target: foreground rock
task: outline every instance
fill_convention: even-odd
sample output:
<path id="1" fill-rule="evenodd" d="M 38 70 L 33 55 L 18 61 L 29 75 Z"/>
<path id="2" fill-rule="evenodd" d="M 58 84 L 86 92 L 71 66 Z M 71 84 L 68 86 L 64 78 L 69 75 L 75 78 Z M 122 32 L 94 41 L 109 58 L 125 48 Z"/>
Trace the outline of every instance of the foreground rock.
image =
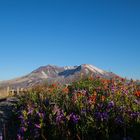
<path id="1" fill-rule="evenodd" d="M 11 126 L 14 126 L 12 119 L 13 117 L 13 110 L 15 105 L 18 101 L 19 100 L 15 97 L 11 97 L 9 98 L 1 99 L 0 102 L 0 140 L 3 139 L 10 139 L 7 137 L 11 136 L 11 138 L 10 138 L 11 140 L 13 133 L 14 135 L 14 128 Z"/>

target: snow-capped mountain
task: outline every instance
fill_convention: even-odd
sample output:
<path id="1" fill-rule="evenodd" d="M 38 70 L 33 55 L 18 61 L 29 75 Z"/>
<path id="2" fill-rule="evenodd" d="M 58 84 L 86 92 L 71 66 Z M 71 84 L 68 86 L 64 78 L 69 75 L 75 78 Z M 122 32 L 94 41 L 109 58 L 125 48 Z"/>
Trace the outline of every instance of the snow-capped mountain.
<path id="1" fill-rule="evenodd" d="M 93 76 L 98 76 L 100 77 L 109 79 L 117 76 L 116 74 L 109 72 L 103 70 L 96 67 L 92 65 L 86 64 L 81 64 L 83 65 L 75 66 L 70 66 L 60 67 L 52 65 L 43 66 L 33 71 L 29 74 L 25 76 L 11 80 L 6 81 L 2 82 L 0 82 L 0 87 L 3 86 L 21 87 L 25 88 L 26 87 L 31 87 L 31 86 L 45 82 L 51 83 L 58 82 L 63 84 L 67 84 L 72 82 L 81 78 L 82 75 L 84 77 L 92 75 Z"/>

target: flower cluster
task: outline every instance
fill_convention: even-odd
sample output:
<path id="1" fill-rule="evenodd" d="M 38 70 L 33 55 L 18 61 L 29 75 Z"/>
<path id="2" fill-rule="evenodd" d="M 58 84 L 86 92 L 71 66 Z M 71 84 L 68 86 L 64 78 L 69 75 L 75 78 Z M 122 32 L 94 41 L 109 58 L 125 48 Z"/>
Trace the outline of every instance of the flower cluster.
<path id="1" fill-rule="evenodd" d="M 36 87 L 27 93 L 25 96 L 19 97 L 20 101 L 17 107 L 18 113 L 17 117 L 20 121 L 19 126 L 17 137 L 19 140 L 26 139 L 84 139 L 82 140 L 91 139 L 108 139 L 113 140 L 116 135 L 121 139 L 128 137 L 132 139 L 137 139 L 140 137 L 139 133 L 140 129 L 140 94 L 135 83 L 127 80 L 118 78 L 110 80 L 107 80 L 99 78 L 90 78 L 92 77 L 73 83 L 68 86 L 64 86 L 55 84 L 48 86 L 40 86 Z"/>

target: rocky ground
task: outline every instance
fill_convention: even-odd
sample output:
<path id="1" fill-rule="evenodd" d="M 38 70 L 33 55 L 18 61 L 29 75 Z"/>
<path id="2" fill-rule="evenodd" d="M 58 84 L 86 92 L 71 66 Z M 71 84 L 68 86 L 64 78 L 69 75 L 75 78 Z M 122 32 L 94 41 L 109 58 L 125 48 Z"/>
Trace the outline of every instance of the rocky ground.
<path id="1" fill-rule="evenodd" d="M 14 119 L 13 116 L 13 110 L 14 106 L 18 101 L 19 100 L 15 97 L 8 97 L 10 98 L 6 98 L 0 99 L 0 140 L 10 140 L 14 139 L 11 137 L 13 136 L 15 132 L 14 132 L 16 128 L 13 128 L 13 126 L 16 126 L 12 123 L 14 122 L 13 119 Z"/>

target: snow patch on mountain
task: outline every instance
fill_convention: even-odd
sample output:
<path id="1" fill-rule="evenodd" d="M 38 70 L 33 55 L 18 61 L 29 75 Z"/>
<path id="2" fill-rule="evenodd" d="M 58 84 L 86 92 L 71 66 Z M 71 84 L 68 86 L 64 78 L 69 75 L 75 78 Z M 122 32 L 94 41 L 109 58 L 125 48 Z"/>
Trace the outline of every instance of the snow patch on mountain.
<path id="1" fill-rule="evenodd" d="M 43 78 L 48 78 L 48 75 L 43 71 L 41 71 L 41 72 L 43 76 Z"/>
<path id="2" fill-rule="evenodd" d="M 64 69 L 66 70 L 75 69 L 75 67 L 73 66 L 65 66 Z"/>
<path id="3" fill-rule="evenodd" d="M 97 72 L 101 74 L 105 74 L 105 71 L 102 70 L 94 66 L 90 65 L 85 65 L 85 67 L 94 72 Z"/>

